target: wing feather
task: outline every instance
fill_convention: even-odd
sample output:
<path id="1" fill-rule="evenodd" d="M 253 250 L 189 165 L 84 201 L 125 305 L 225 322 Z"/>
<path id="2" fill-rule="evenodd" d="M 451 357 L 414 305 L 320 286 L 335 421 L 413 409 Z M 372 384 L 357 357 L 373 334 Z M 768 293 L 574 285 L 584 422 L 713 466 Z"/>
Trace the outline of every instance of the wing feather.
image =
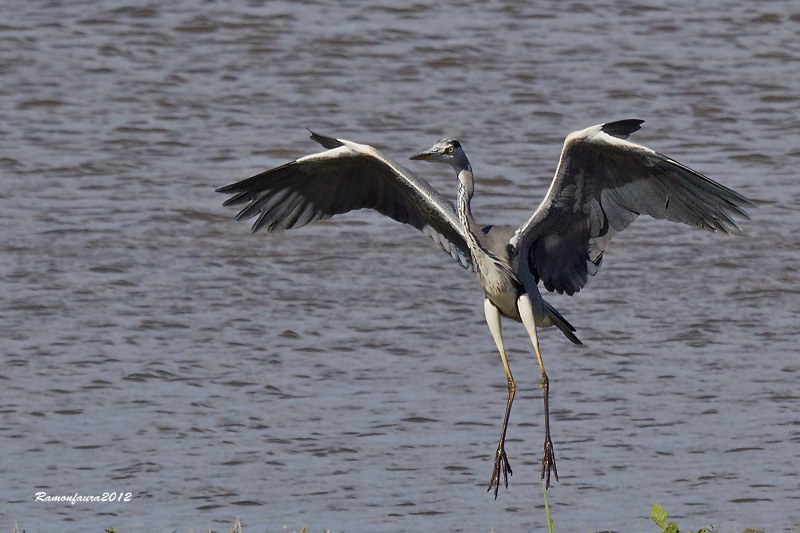
<path id="1" fill-rule="evenodd" d="M 232 195 L 223 205 L 245 205 L 235 217 L 236 221 L 257 217 L 251 229 L 254 233 L 263 228 L 270 232 L 301 227 L 312 222 L 359 209 L 369 208 L 427 233 L 431 238 L 460 264 L 468 268 L 472 267 L 469 251 L 454 206 L 428 183 L 385 156 L 372 147 L 313 133 L 311 138 L 329 149 L 323 152 L 306 156 L 227 186 L 219 188 L 218 192 Z"/>
<path id="2" fill-rule="evenodd" d="M 571 295 L 580 290 L 599 267 L 605 247 L 613 235 L 623 230 L 641 214 L 695 226 L 714 232 L 719 230 L 727 234 L 741 232 L 736 219 L 749 218 L 744 208 L 754 206 L 750 200 L 682 164 L 645 147 L 623 140 L 632 132 L 638 130 L 642 121 L 630 119 L 596 126 L 570 134 L 565 141 L 558 169 L 547 195 L 533 215 L 511 240 L 517 268 L 529 268 L 536 279 L 541 279 L 547 290 Z"/>

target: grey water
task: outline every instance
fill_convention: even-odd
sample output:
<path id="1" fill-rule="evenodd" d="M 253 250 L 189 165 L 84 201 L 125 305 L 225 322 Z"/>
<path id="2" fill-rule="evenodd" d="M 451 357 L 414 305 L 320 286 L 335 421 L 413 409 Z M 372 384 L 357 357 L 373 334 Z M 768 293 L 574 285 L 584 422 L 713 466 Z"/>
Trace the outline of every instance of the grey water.
<path id="1" fill-rule="evenodd" d="M 651 531 L 650 505 L 659 502 L 686 529 L 713 524 L 721 530 L 797 531 L 800 515 L 800 6 L 793 1 L 477 1 L 409 3 L 370 0 L 362 2 L 21 2 L 3 3 L 0 31 L 0 529 L 34 531 L 224 531 L 238 516 L 246 530 L 423 531 L 540 531 L 547 528 L 539 479 L 543 423 L 538 367 L 522 325 L 504 324 L 518 389 L 506 447 L 514 473 L 496 501 L 486 491 L 506 397 L 504 373 L 482 314 L 482 295 L 477 282 L 420 233 L 365 210 L 278 235 L 250 234 L 213 189 L 319 149 L 304 129 L 374 144 L 452 197 L 456 187 L 449 169 L 406 160 L 445 135 L 461 139 L 477 175 L 474 211 L 479 223 L 523 223 L 545 195 L 567 133 L 604 121 L 638 117 L 647 121 L 633 138 L 714 178 L 758 202 L 740 236 L 731 237 L 642 218 L 612 241 L 599 274 L 575 297 L 545 295 L 577 328 L 585 347 L 574 347 L 555 330 L 542 332 L 542 349 L 551 384 L 552 431 L 560 478 L 547 493 L 557 531 Z M 125 502 L 36 502 L 35 494 L 88 496 L 131 493 Z"/>

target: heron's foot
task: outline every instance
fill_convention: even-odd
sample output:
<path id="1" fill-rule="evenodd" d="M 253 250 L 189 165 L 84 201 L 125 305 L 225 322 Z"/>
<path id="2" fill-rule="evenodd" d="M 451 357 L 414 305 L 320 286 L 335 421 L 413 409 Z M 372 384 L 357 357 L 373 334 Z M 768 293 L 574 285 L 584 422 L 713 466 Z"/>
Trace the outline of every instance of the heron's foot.
<path id="1" fill-rule="evenodd" d="M 498 447 L 495 458 L 493 472 L 487 491 L 494 489 L 495 500 L 497 498 L 500 481 L 500 476 L 502 472 L 504 488 L 508 488 L 508 476 L 513 474 L 512 470 L 509 463 L 502 442 Z"/>
<path id="2" fill-rule="evenodd" d="M 546 481 L 545 486 L 549 489 L 550 483 L 551 469 L 557 482 L 558 480 L 558 476 L 555 457 L 552 442 L 548 433 L 545 438 L 544 449 L 544 453 L 542 461 L 542 470 L 541 479 Z"/>

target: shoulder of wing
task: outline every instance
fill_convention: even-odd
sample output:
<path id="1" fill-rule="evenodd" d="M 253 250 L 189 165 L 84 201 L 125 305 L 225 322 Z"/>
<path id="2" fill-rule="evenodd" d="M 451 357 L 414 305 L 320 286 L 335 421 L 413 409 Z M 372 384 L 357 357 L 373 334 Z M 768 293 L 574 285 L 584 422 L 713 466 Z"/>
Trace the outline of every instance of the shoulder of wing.
<path id="1" fill-rule="evenodd" d="M 570 152 L 570 148 L 581 146 L 591 146 L 601 150 L 605 149 L 611 152 L 620 150 L 625 151 L 635 151 L 643 154 L 656 155 L 656 152 L 644 146 L 626 140 L 627 135 L 622 135 L 612 128 L 610 132 L 606 131 L 608 124 L 601 124 L 570 133 L 566 138 L 562 154 L 562 158 Z M 637 120 L 632 120 L 632 122 L 640 122 Z"/>
<path id="2" fill-rule="evenodd" d="M 295 161 L 299 164 L 324 164 L 339 161 L 344 165 L 369 165 L 375 170 L 383 170 L 404 178 L 413 180 L 413 176 L 408 171 L 375 148 L 369 145 L 357 143 L 343 139 L 334 139 L 340 146 L 302 157 Z"/>
<path id="3" fill-rule="evenodd" d="M 413 175 L 406 169 L 374 147 L 369 145 L 342 140 L 344 147 L 348 148 L 353 153 L 373 160 L 381 164 L 392 171 L 396 174 L 408 178 L 413 178 Z"/>
<path id="4" fill-rule="evenodd" d="M 542 201 L 524 226 L 518 229 L 511 238 L 509 244 L 518 253 L 530 243 L 530 236 L 537 222 L 545 218 L 549 213 L 554 197 L 558 195 L 563 188 L 569 186 L 577 177 L 576 172 L 582 165 L 597 165 L 597 158 L 607 158 L 614 159 L 625 154 L 629 155 L 633 152 L 641 156 L 647 165 L 652 166 L 659 157 L 656 152 L 646 147 L 630 142 L 625 139 L 630 133 L 639 129 L 642 121 L 638 119 L 629 119 L 620 121 L 595 125 L 584 129 L 571 132 L 565 139 L 558 166 L 549 188 Z"/>

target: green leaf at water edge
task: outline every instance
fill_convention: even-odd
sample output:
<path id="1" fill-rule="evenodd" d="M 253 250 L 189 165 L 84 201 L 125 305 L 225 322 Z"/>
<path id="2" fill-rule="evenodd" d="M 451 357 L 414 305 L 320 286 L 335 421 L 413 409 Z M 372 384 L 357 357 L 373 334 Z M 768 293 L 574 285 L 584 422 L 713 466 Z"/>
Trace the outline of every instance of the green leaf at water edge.
<path id="1" fill-rule="evenodd" d="M 669 517 L 668 513 L 659 505 L 659 504 L 653 503 L 651 510 L 651 519 L 664 531 L 666 528 L 666 523 Z"/>

